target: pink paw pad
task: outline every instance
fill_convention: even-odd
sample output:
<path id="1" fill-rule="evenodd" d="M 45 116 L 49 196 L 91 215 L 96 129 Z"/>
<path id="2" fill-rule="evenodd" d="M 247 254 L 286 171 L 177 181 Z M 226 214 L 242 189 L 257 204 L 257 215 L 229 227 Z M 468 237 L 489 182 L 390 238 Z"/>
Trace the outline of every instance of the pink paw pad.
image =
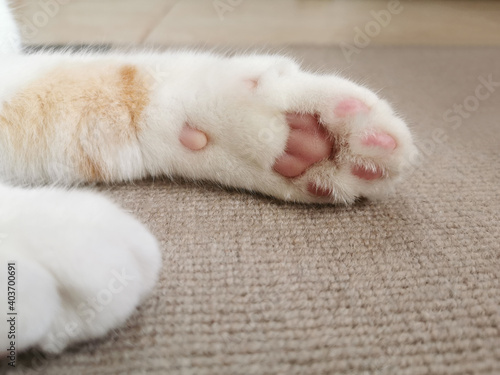
<path id="1" fill-rule="evenodd" d="M 316 196 L 325 197 L 329 196 L 332 194 L 332 190 L 319 187 L 315 184 L 311 182 L 311 183 L 308 184 L 307 189 L 308 192 Z"/>
<path id="2" fill-rule="evenodd" d="M 379 170 L 374 171 L 366 168 L 362 166 L 355 166 L 351 168 L 351 173 L 356 176 L 362 179 L 367 180 L 372 180 L 377 179 L 383 176 L 383 172 Z"/>
<path id="3" fill-rule="evenodd" d="M 284 154 L 279 157 L 275 162 L 273 169 L 278 173 L 285 177 L 291 178 L 300 176 L 312 165 L 330 157 L 334 144 L 328 133 L 318 122 L 317 118 L 312 114 L 286 113 L 286 118 L 290 131 Z"/>
<path id="4" fill-rule="evenodd" d="M 373 133 L 375 134 L 370 134 L 364 137 L 361 141 L 363 145 L 368 146 L 373 146 L 382 148 L 386 150 L 393 151 L 396 147 L 396 143 L 395 139 L 391 136 L 387 134 L 383 133 Z"/>
<path id="5" fill-rule="evenodd" d="M 207 145 L 208 141 L 207 136 L 202 132 L 192 127 L 189 124 L 185 124 L 180 134 L 179 139 L 183 146 L 193 151 L 197 151 L 203 149 Z"/>
<path id="6" fill-rule="evenodd" d="M 337 116 L 342 117 L 352 115 L 358 113 L 365 113 L 369 111 L 369 107 L 361 101 L 353 98 L 349 98 L 341 101 L 335 108 L 334 112 Z"/>

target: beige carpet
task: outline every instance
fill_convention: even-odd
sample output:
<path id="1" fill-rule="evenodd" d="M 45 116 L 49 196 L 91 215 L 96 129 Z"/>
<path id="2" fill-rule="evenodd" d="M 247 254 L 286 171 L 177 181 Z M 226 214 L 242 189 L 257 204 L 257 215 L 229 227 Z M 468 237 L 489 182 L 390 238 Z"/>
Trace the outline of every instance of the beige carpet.
<path id="1" fill-rule="evenodd" d="M 164 256 L 163 274 L 154 294 L 122 330 L 101 341 L 76 347 L 56 358 L 24 357 L 24 372 L 55 375 L 80 374 L 287 374 L 500 374 L 500 86 L 480 91 L 481 100 L 471 99 L 482 78 L 500 82 L 500 49 L 481 48 L 379 48 L 362 50 L 349 65 L 339 49 L 299 47 L 288 50 L 311 68 L 335 69 L 382 92 L 411 123 L 423 153 L 422 163 L 391 199 L 379 203 L 361 202 L 353 207 L 313 206 L 280 203 L 264 197 L 186 183 L 148 182 L 110 188 L 109 195 L 140 217 L 160 239 Z M 460 124 L 443 121 L 444 112 L 465 101 L 468 110 Z M 438 144 L 434 139 L 447 139 Z"/>

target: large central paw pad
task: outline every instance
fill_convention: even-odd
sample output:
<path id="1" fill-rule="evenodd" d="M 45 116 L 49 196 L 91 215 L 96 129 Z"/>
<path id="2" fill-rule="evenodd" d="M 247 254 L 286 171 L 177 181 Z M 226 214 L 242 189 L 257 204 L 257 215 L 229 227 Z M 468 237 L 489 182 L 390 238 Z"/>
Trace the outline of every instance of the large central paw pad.
<path id="1" fill-rule="evenodd" d="M 376 123 L 380 120 L 380 114 L 372 114 L 372 109 L 360 99 L 348 98 L 340 101 L 333 108 L 333 121 L 331 114 L 324 117 L 329 119 L 330 123 L 322 121 L 321 113 L 308 114 L 288 113 L 286 118 L 290 131 L 285 151 L 276 161 L 274 165 L 274 170 L 284 177 L 295 178 L 302 176 L 314 165 L 321 162 L 322 168 L 329 166 L 339 171 L 348 171 L 354 178 L 367 182 L 389 178 L 391 171 L 390 165 L 392 156 L 398 147 L 397 136 L 387 131 L 391 127 Z M 334 187 L 325 182 L 313 179 L 306 184 L 308 193 L 321 197 L 327 197 L 333 194 Z"/>
<path id="2" fill-rule="evenodd" d="M 285 177 L 296 177 L 301 175 L 312 165 L 322 160 L 329 158 L 332 152 L 333 144 L 333 140 L 324 127 L 319 124 L 315 116 L 308 114 L 289 113 L 286 117 L 290 128 L 290 132 L 286 147 L 284 154 L 277 159 L 274 165 L 274 170 Z"/>

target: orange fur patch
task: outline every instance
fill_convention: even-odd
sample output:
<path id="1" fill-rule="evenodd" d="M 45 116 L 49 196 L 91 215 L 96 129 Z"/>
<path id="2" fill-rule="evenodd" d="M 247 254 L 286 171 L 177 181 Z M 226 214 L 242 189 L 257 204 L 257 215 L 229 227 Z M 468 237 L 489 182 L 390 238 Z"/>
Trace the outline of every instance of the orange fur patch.
<path id="1" fill-rule="evenodd" d="M 106 165 L 113 162 L 113 156 L 119 152 L 120 148 L 137 141 L 137 135 L 141 130 L 141 116 L 149 101 L 149 91 L 143 74 L 133 65 L 120 66 L 100 63 L 73 63 L 62 66 L 48 73 L 25 88 L 4 105 L 0 114 L 0 136 L 6 136 L 15 154 L 24 158 L 26 163 L 50 163 L 54 155 L 65 161 L 65 167 L 72 168 L 83 180 L 91 182 L 107 181 L 110 177 Z"/>
<path id="2" fill-rule="evenodd" d="M 125 103 L 129 110 L 131 121 L 131 125 L 137 132 L 139 129 L 138 122 L 142 112 L 148 103 L 149 98 L 145 83 L 143 80 L 138 79 L 138 74 L 137 69 L 133 66 L 123 66 L 119 72 L 122 83 L 122 101 Z"/>

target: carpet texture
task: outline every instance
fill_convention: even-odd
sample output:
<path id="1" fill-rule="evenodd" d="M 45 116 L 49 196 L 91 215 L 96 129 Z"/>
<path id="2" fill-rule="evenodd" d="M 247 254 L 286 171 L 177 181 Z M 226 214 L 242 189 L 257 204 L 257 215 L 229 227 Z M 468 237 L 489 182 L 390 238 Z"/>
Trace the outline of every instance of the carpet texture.
<path id="1" fill-rule="evenodd" d="M 363 201 L 351 207 L 286 204 L 265 197 L 220 189 L 214 186 L 179 182 L 145 181 L 132 185 L 100 188 L 104 192 L 140 218 L 160 240 L 163 253 L 163 272 L 154 293 L 122 329 L 99 341 L 74 347 L 54 359 L 31 353 L 22 357 L 19 373 L 56 374 L 240 374 L 244 375 L 283 374 L 500 374 L 500 50 L 491 48 L 366 48 L 347 62 L 339 48 L 296 47 L 284 49 L 312 69 L 334 70 L 376 89 L 410 121 L 422 154 L 420 164 L 392 198 L 382 202 Z M 464 106 L 461 116 L 449 118 L 455 104 Z"/>

